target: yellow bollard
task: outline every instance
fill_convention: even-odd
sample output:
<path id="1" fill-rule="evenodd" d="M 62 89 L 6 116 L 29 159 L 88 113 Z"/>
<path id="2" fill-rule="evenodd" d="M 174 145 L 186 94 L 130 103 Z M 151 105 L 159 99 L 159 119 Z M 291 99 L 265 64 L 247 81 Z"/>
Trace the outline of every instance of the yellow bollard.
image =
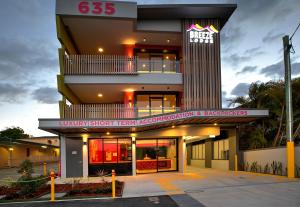
<path id="1" fill-rule="evenodd" d="M 112 198 L 115 198 L 115 170 L 112 170 Z"/>
<path id="2" fill-rule="evenodd" d="M 43 164 L 43 172 L 44 176 L 47 176 L 47 163 L 45 161 Z"/>
<path id="3" fill-rule="evenodd" d="M 235 156 L 235 171 L 238 171 L 238 158 L 236 153 Z"/>
<path id="4" fill-rule="evenodd" d="M 55 187 L 54 183 L 55 175 L 54 171 L 52 170 L 50 174 L 51 180 L 51 188 L 50 197 L 50 201 L 55 201 Z"/>

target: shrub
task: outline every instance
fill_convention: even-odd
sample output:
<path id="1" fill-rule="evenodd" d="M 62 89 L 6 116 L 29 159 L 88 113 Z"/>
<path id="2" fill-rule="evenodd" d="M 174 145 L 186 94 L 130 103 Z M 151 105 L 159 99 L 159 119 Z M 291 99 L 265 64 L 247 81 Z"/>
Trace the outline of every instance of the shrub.
<path id="1" fill-rule="evenodd" d="M 33 163 L 29 160 L 27 159 L 23 161 L 19 166 L 19 168 L 17 172 L 20 174 L 23 174 L 21 175 L 26 176 L 31 177 L 34 172 L 33 167 Z"/>

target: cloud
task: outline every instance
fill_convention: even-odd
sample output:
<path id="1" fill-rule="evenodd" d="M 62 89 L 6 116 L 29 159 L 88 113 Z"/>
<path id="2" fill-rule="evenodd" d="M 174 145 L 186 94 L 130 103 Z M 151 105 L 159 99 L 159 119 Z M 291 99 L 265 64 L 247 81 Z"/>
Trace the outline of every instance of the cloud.
<path id="1" fill-rule="evenodd" d="M 48 104 L 57 104 L 57 102 L 59 99 L 59 95 L 56 88 L 48 87 L 43 87 L 38 89 L 37 89 L 32 92 L 31 94 L 33 99 L 41 103 Z"/>
<path id="2" fill-rule="evenodd" d="M 224 108 L 228 107 L 229 104 L 229 100 L 228 102 L 229 97 L 227 97 L 227 92 L 226 91 L 222 91 L 222 107 Z"/>
<path id="3" fill-rule="evenodd" d="M 262 74 L 266 76 L 267 77 L 273 78 L 275 76 L 283 77 L 284 75 L 284 66 L 283 61 L 280 61 L 274 64 L 270 65 L 269 65 L 265 67 L 260 69 L 260 74 Z M 300 62 L 296 62 L 291 64 L 291 74 L 294 75 L 300 74 Z"/>
<path id="4" fill-rule="evenodd" d="M 284 35 L 284 33 L 280 33 L 274 34 L 274 33 L 273 31 L 269 31 L 266 36 L 263 37 L 262 41 L 265 43 L 272 43 L 272 42 L 281 40 L 281 39 Z"/>
<path id="5" fill-rule="evenodd" d="M 6 83 L 0 83 L 0 103 L 12 103 L 21 102 L 21 97 L 24 101 L 24 98 L 27 94 L 28 90 L 27 88 L 21 85 L 12 84 Z"/>
<path id="6" fill-rule="evenodd" d="M 246 83 L 241 83 L 237 84 L 233 89 L 232 88 L 231 95 L 240 96 L 246 96 L 244 95 L 248 94 L 248 92 L 250 84 Z"/>
<path id="7" fill-rule="evenodd" d="M 26 40 L 21 38 L 5 38 L 1 37 L 0 40 L 0 80 L 5 81 L 24 81 L 38 77 L 39 74 L 43 72 L 56 72 L 58 67 L 58 63 L 55 45 L 50 43 L 49 41 L 43 40 L 30 39 Z"/>
<path id="8" fill-rule="evenodd" d="M 242 74 L 245 73 L 255 72 L 257 68 L 257 66 L 245 66 L 242 70 L 236 73 L 236 75 Z"/>
<path id="9" fill-rule="evenodd" d="M 240 55 L 236 53 L 232 54 L 228 56 L 224 57 L 224 61 L 225 61 L 230 64 L 234 67 L 236 67 L 240 65 L 241 63 L 251 60 L 252 57 L 249 55 Z"/>

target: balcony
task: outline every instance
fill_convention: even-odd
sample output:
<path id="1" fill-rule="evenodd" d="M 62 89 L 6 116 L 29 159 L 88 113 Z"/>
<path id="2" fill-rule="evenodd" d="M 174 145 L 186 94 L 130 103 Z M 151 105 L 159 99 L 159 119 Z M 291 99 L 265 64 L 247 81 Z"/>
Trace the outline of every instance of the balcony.
<path id="1" fill-rule="evenodd" d="M 65 55 L 65 75 L 102 75 L 119 74 L 123 75 L 125 74 L 132 75 L 136 75 L 142 73 L 180 73 L 180 69 L 181 65 L 179 60 L 171 60 L 167 59 L 163 60 L 152 60 L 135 57 L 130 57 L 118 55 Z"/>
<path id="2" fill-rule="evenodd" d="M 126 105 L 122 104 L 89 104 L 73 105 L 69 105 L 63 104 L 63 116 L 60 118 L 69 119 L 115 119 L 132 118 L 136 118 L 156 115 L 176 112 L 180 111 L 180 107 L 170 107 L 146 108 L 142 108 L 130 107 Z"/>

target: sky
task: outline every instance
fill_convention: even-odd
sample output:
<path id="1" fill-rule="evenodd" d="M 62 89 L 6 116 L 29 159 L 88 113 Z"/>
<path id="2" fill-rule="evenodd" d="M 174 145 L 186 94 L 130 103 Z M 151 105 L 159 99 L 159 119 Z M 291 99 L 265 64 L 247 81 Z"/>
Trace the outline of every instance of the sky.
<path id="1" fill-rule="evenodd" d="M 0 130 L 14 126 L 18 126 L 24 129 L 26 133 L 35 136 L 51 135 L 38 129 L 38 118 L 59 118 L 58 100 L 61 98 L 56 89 L 56 76 L 59 72 L 57 51 L 60 46 L 56 36 L 55 11 L 55 0 L 2 0 L 0 10 L 0 103 Z M 140 4 L 170 4 L 207 3 L 222 2 L 237 3 L 237 9 L 221 31 L 221 57 L 222 79 L 222 93 L 223 107 L 228 108 L 228 99 L 238 96 L 246 96 L 250 83 L 258 81 L 263 82 L 282 79 L 284 71 L 283 64 L 282 37 L 293 33 L 300 21 L 300 4 L 298 0 L 182 0 L 146 0 L 137 2 Z M 291 54 L 292 66 L 292 77 L 300 77 L 300 29 L 293 38 L 293 45 L 295 53 Z"/>

